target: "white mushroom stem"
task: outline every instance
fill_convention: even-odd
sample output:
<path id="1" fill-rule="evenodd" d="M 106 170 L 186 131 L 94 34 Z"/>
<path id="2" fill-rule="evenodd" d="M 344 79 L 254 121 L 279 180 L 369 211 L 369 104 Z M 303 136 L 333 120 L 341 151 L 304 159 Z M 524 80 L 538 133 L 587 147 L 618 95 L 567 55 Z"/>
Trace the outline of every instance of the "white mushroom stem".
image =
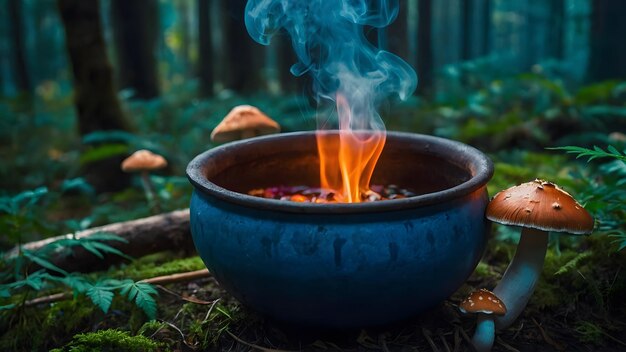
<path id="1" fill-rule="evenodd" d="M 523 228 L 519 242 L 513 259 L 504 274 L 501 280 L 493 291 L 505 304 L 507 308 L 507 312 L 503 316 L 495 317 L 496 327 L 499 329 L 507 328 L 514 322 L 524 309 L 533 293 L 537 282 L 541 274 L 542 270 L 548 243 L 548 232 L 531 228 Z"/>
<path id="2" fill-rule="evenodd" d="M 537 282 L 542 270 L 548 243 L 548 232 L 530 228 L 523 228 L 515 255 L 498 285 L 492 292 L 503 301 L 507 308 L 507 312 L 502 316 L 495 317 L 484 315 L 478 316 L 477 327 L 472 342 L 477 351 L 489 351 L 495 338 L 494 321 L 497 328 L 502 329 L 510 326 L 522 312 L 533 293 Z"/>
<path id="3" fill-rule="evenodd" d="M 152 201 L 154 197 L 154 192 L 151 181 L 149 175 L 147 171 L 142 171 L 141 174 L 141 179 L 145 194 L 148 201 Z"/>
<path id="4" fill-rule="evenodd" d="M 495 325 L 492 315 L 480 314 L 478 318 L 476 330 L 472 339 L 472 344 L 477 352 L 489 352 L 492 348 L 495 337 Z"/>

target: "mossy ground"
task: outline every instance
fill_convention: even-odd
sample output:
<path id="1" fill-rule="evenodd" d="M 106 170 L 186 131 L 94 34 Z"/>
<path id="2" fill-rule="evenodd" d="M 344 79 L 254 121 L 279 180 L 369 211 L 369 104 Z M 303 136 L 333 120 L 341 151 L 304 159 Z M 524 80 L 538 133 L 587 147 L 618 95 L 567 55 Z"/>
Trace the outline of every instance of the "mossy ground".
<path id="1" fill-rule="evenodd" d="M 371 350 L 412 351 L 433 350 L 437 351 L 470 350 L 466 339 L 472 335 L 475 317 L 460 315 L 455 305 L 474 288 L 493 287 L 504 271 L 515 250 L 514 244 L 492 240 L 486 254 L 474 273 L 461 288 L 446 301 L 412 320 L 381 328 L 337 332 L 295 328 L 270 321 L 242 306 L 220 287 L 212 277 L 187 283 L 172 284 L 160 290 L 158 320 L 149 322 L 141 311 L 124 300 L 115 299 L 110 313 L 104 314 L 83 297 L 13 312 L 14 320 L 0 339 L 0 350 L 47 350 L 54 348 L 64 351 L 108 350 L 112 351 L 225 350 L 255 350 L 255 345 L 272 350 L 335 350 L 362 351 Z M 493 351 L 534 350 L 583 351 L 620 351 L 625 349 L 626 324 L 623 320 L 626 312 L 622 297 L 626 297 L 626 253 L 617 251 L 607 236 L 591 236 L 573 241 L 561 241 L 559 255 L 553 244 L 548 251 L 542 276 L 534 295 L 522 316 L 512 327 L 500 332 Z M 109 276 L 129 276 L 136 279 L 202 268 L 202 263 L 198 257 L 173 259 L 166 252 L 142 258 L 129 266 L 109 270 Z"/>

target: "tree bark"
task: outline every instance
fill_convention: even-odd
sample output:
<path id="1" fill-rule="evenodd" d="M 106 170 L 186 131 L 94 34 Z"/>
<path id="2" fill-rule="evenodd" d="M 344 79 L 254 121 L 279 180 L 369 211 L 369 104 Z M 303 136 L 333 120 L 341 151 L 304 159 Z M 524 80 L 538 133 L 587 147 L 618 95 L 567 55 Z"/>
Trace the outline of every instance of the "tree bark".
<path id="1" fill-rule="evenodd" d="M 98 233 L 112 233 L 126 240 L 128 242 L 110 241 L 106 243 L 129 256 L 136 257 L 167 250 L 181 250 L 191 252 L 194 247 L 190 232 L 189 209 L 184 209 L 140 219 L 106 225 L 85 230 L 72 234 L 65 235 L 25 244 L 22 248 L 35 251 L 55 241 L 74 237 L 78 239 L 85 238 Z M 76 271 L 87 272 L 103 269 L 113 263 L 123 261 L 122 257 L 107 254 L 104 259 L 100 259 L 90 252 L 78 247 L 74 247 L 71 255 L 61 251 L 54 253 L 50 261 L 59 267 L 70 272 Z M 9 256 L 16 256 L 19 250 L 15 248 L 9 252 Z"/>
<path id="2" fill-rule="evenodd" d="M 398 17 L 386 28 L 387 40 L 387 48 L 380 48 L 386 50 L 387 50 L 396 55 L 397 55 L 407 62 L 409 61 L 408 44 L 408 23 L 407 19 L 408 9 L 408 1 L 399 1 L 399 10 Z"/>
<path id="3" fill-rule="evenodd" d="M 492 20 L 492 7 L 491 0 L 483 0 L 482 19 L 482 44 L 480 52 L 481 56 L 485 56 L 489 54 L 491 49 L 491 42 Z"/>
<path id="4" fill-rule="evenodd" d="M 26 59 L 25 46 L 25 40 L 23 30 L 23 7 L 22 9 L 23 1 L 21 0 L 8 0 L 8 10 L 12 35 L 14 73 L 16 86 L 19 92 L 26 93 L 32 92 L 32 83 L 28 71 Z"/>
<path id="5" fill-rule="evenodd" d="M 433 81 L 433 61 L 432 38 L 432 0 L 419 0 L 418 7 L 418 55 L 417 64 L 418 84 L 417 91 L 421 94 L 426 94 L 432 89 Z"/>
<path id="6" fill-rule="evenodd" d="M 113 82 L 113 71 L 107 57 L 106 46 L 103 38 L 100 13 L 99 1 L 65 0 L 58 0 L 57 3 L 65 29 L 66 39 L 66 44 L 74 78 L 74 99 L 77 111 L 79 133 L 83 135 L 102 130 L 130 130 L 130 126 L 122 111 Z M 99 192 L 120 190 L 129 185 L 130 176 L 119 169 L 123 156 L 106 159 L 86 165 L 84 170 L 87 179 L 94 187 Z"/>
<path id="7" fill-rule="evenodd" d="M 551 0 L 550 6 L 551 28 L 551 41 L 550 45 L 552 48 L 552 57 L 559 59 L 563 59 L 564 55 L 564 31 L 565 9 L 565 0 Z"/>
<path id="8" fill-rule="evenodd" d="M 592 81 L 612 79 L 626 79 L 626 47 L 624 44 L 624 38 L 626 38 L 626 22 L 622 16 L 626 11 L 626 1 L 604 0 L 593 0 L 592 5 L 590 40 L 591 50 L 587 78 Z"/>
<path id="9" fill-rule="evenodd" d="M 264 63 L 264 57 L 263 46 L 255 42 L 249 35 L 245 26 L 244 21 L 245 2 L 241 1 L 231 1 L 227 0 L 224 19 L 227 48 L 227 63 L 228 78 L 226 87 L 234 90 L 240 93 L 248 93 L 260 88 L 260 76 L 261 68 Z"/>
<path id="10" fill-rule="evenodd" d="M 159 23 L 158 16 L 158 0 L 145 0 L 141 1 L 131 0 L 111 0 L 111 10 L 118 71 L 118 79 L 120 88 L 129 88 L 134 90 L 133 98 L 144 99 L 150 99 L 159 95 L 159 86 L 155 53 L 158 36 Z"/>
<path id="11" fill-rule="evenodd" d="M 461 59 L 465 61 L 472 59 L 473 31 L 473 20 L 472 22 L 475 5 L 475 0 L 461 0 L 461 20 L 462 20 L 460 28 L 461 46 Z"/>
<path id="12" fill-rule="evenodd" d="M 200 95 L 203 97 L 209 97 L 213 95 L 214 91 L 213 87 L 214 81 L 213 67 L 212 63 L 214 62 L 212 49 L 213 43 L 211 33 L 210 6 L 209 0 L 198 0 L 197 4 L 198 25 L 198 39 L 199 41 L 198 45 L 199 51 L 198 72 L 200 87 Z"/>

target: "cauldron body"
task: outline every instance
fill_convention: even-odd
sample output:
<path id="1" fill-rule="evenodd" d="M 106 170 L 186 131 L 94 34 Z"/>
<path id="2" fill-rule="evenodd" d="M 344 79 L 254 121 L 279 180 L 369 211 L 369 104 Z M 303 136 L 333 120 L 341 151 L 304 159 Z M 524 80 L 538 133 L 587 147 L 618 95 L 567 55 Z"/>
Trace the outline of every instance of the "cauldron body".
<path id="1" fill-rule="evenodd" d="M 484 251 L 489 224 L 483 216 L 488 199 L 485 185 L 493 173 L 492 163 L 479 151 L 461 143 L 424 135 L 388 132 L 386 145 L 372 179 L 373 184 L 396 184 L 416 190 L 421 195 L 405 199 L 353 204 L 321 204 L 299 203 L 253 197 L 245 194 L 249 189 L 280 185 L 318 185 L 319 165 L 314 133 L 302 132 L 250 139 L 217 147 L 198 156 L 188 166 L 187 173 L 194 187 L 190 208 L 191 226 L 194 243 L 205 264 L 222 286 L 240 301 L 255 310 L 277 320 L 303 325 L 336 328 L 362 327 L 385 324 L 408 318 L 439 303 L 460 287 L 474 269 Z M 337 137 L 329 131 L 328 138 Z"/>

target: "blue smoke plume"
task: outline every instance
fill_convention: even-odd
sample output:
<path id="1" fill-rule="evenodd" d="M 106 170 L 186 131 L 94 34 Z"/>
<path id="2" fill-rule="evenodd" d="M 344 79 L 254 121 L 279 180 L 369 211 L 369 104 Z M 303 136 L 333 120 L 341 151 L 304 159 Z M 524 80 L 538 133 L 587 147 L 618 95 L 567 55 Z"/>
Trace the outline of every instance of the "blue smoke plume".
<path id="1" fill-rule="evenodd" d="M 350 105 L 350 128 L 354 130 L 383 130 L 384 126 L 375 108 L 382 99 L 396 95 L 402 100 L 411 95 L 416 88 L 417 78 L 415 71 L 399 57 L 391 53 L 377 48 L 366 39 L 363 33 L 363 26 L 381 28 L 390 24 L 398 16 L 398 0 L 249 0 L 246 7 L 245 23 L 249 33 L 254 40 L 267 46 L 273 35 L 283 28 L 290 34 L 293 47 L 299 61 L 291 67 L 291 71 L 296 77 L 309 72 L 313 78 L 313 91 L 318 104 L 323 98 L 336 102 L 339 95 Z"/>

